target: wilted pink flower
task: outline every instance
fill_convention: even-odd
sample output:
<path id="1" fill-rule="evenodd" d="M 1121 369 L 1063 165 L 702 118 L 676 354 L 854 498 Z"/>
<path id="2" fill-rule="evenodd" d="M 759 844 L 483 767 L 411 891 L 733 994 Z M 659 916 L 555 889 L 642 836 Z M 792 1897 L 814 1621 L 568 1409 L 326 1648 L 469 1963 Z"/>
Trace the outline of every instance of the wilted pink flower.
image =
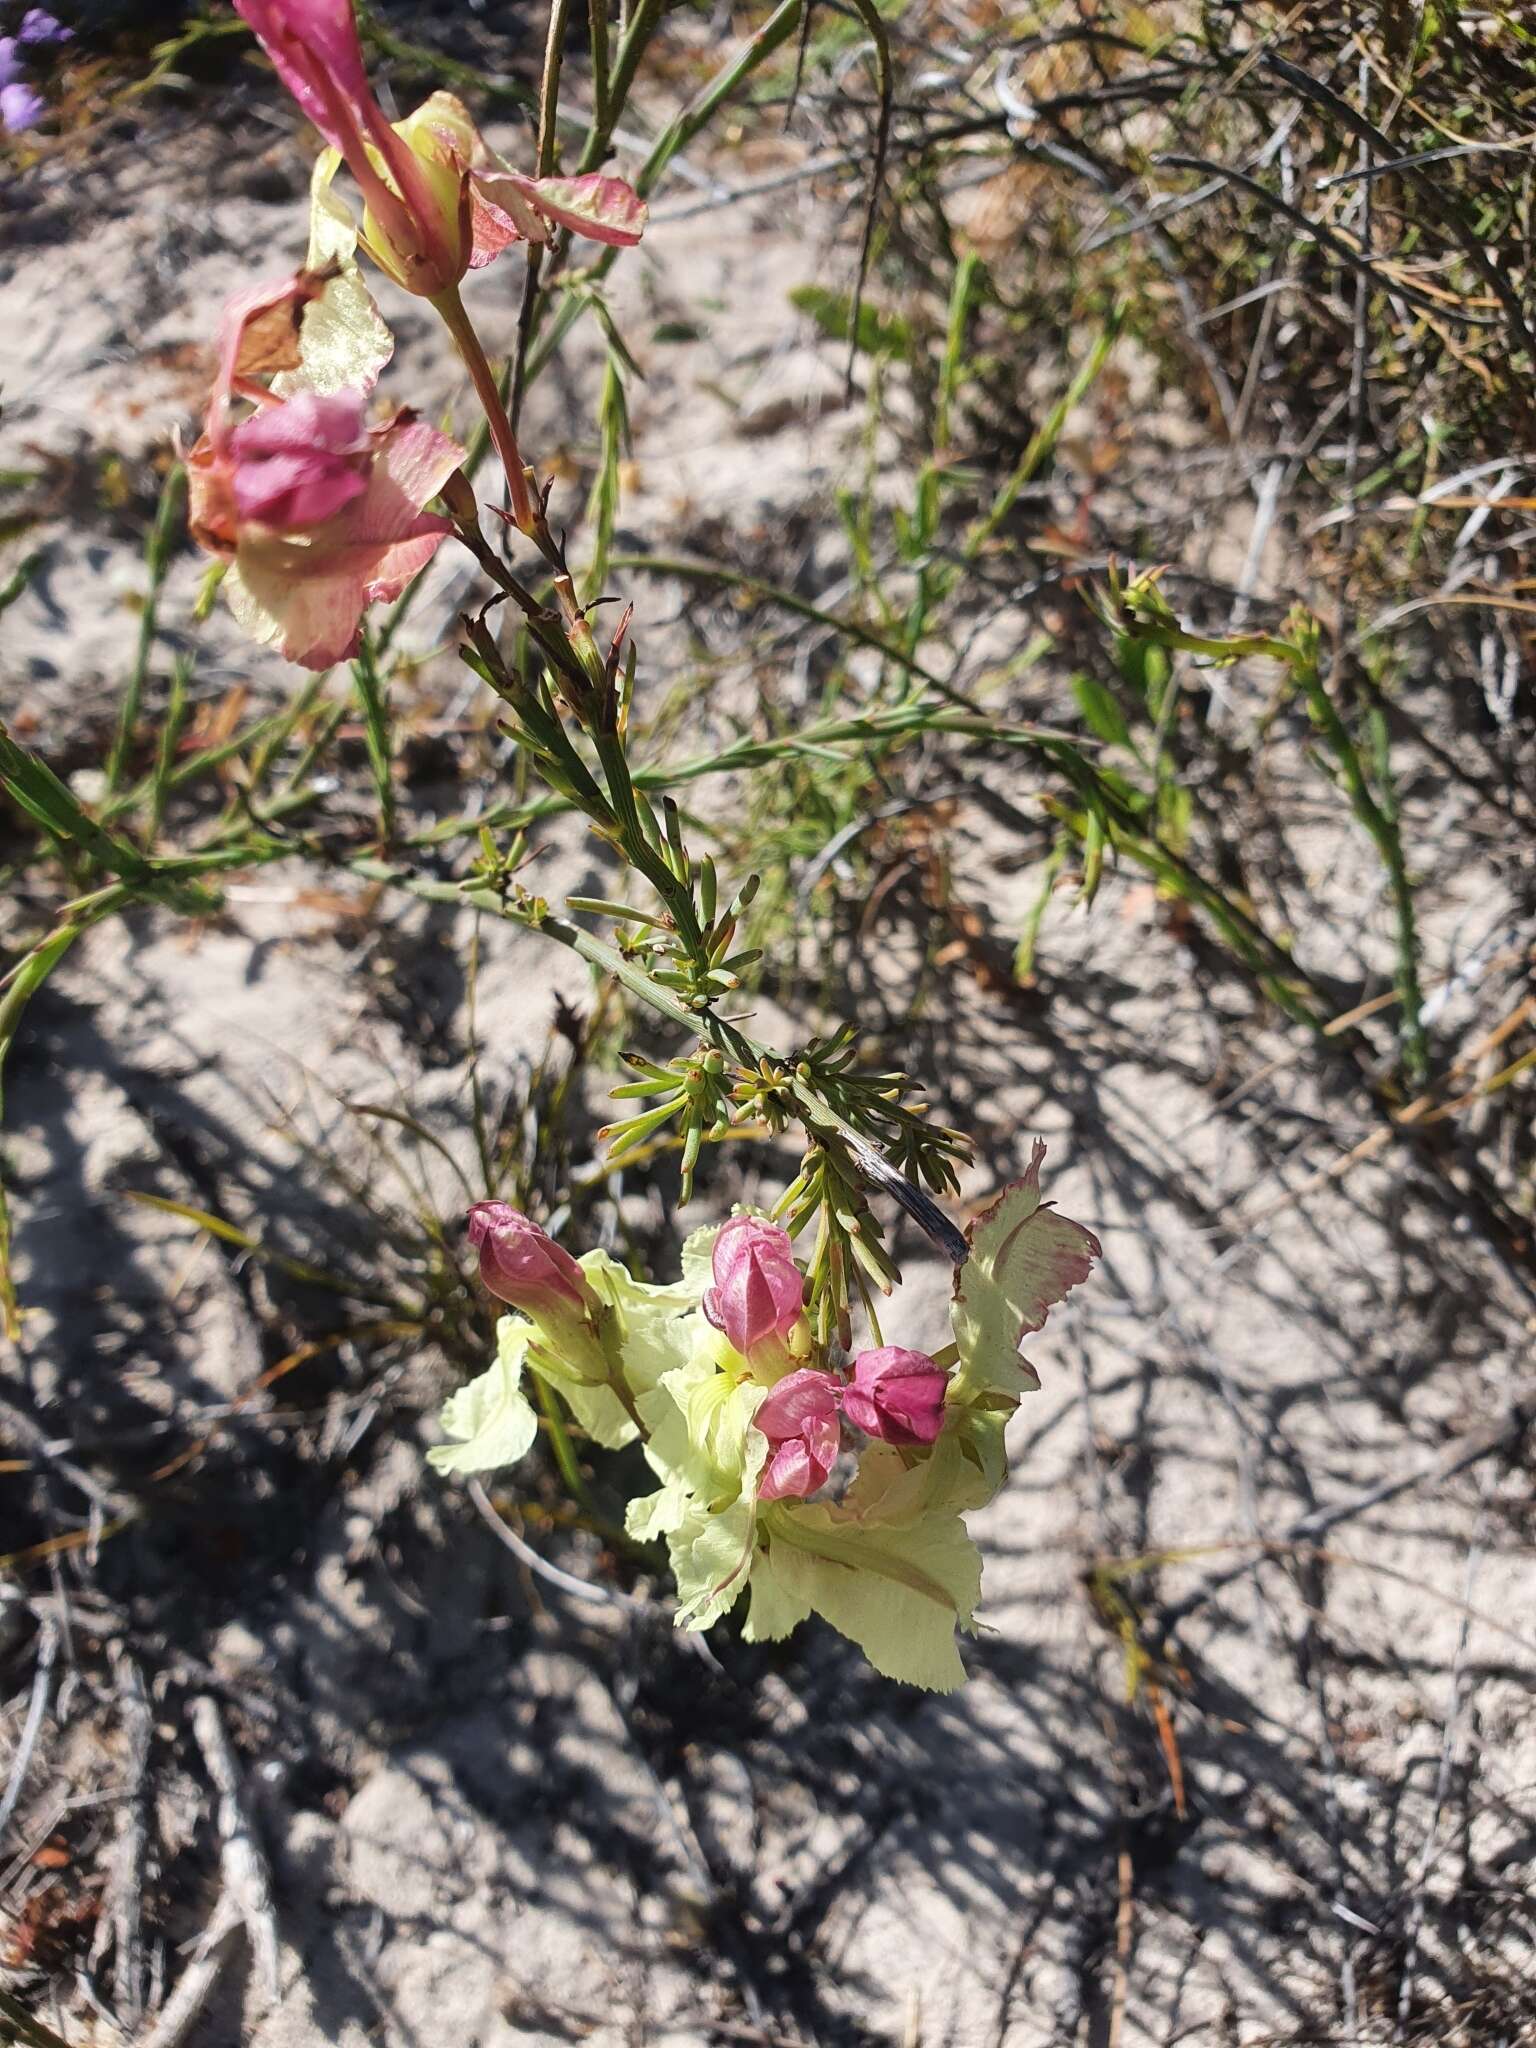
<path id="1" fill-rule="evenodd" d="M 52 14 L 41 8 L 31 8 L 24 15 L 17 33 L 21 43 L 38 45 L 63 43 L 73 39 L 73 31 L 61 24 Z"/>
<path id="2" fill-rule="evenodd" d="M 321 524 L 366 492 L 371 445 L 365 423 L 366 395 L 357 389 L 324 396 L 306 392 L 261 410 L 233 431 L 229 440 L 234 498 L 239 517 L 281 530 L 298 531 Z"/>
<path id="3" fill-rule="evenodd" d="M 789 1234 L 783 1229 L 755 1216 L 736 1216 L 725 1223 L 716 1236 L 712 1254 L 713 1288 L 705 1294 L 702 1305 L 707 1318 L 725 1333 L 733 1347 L 745 1356 L 773 1340 L 783 1340 L 802 1316 L 803 1279 L 793 1259 Z"/>
<path id="4" fill-rule="evenodd" d="M 0 123 L 8 133 L 16 134 L 35 126 L 45 115 L 46 105 L 40 94 L 29 83 L 18 81 L 0 86 Z"/>
<path id="5" fill-rule="evenodd" d="M 645 205 L 623 181 L 600 174 L 539 180 L 514 171 L 488 150 L 460 101 L 440 91 L 404 121 L 390 124 L 370 90 L 350 0 L 234 0 L 298 103 L 352 172 L 366 203 L 362 238 L 377 262 L 408 290 L 435 299 L 517 239 L 548 240 L 551 222 L 603 242 L 637 242 L 645 221 Z"/>
<path id="6" fill-rule="evenodd" d="M 261 380 L 300 367 L 299 334 L 304 308 L 324 290 L 324 277 L 302 271 L 287 279 L 243 292 L 229 303 L 221 330 L 219 362 L 203 435 L 187 455 L 190 530 L 197 543 L 232 565 L 225 587 L 235 614 L 256 639 L 278 643 L 288 659 L 319 670 L 354 655 L 360 646 L 362 614 L 371 603 L 393 600 L 434 555 L 453 522 L 423 510 L 464 459 L 461 447 L 405 411 L 380 427 L 364 428 L 365 391 L 357 389 L 321 398 L 303 391 L 280 401 Z M 238 395 L 262 408 L 240 425 L 232 425 L 231 408 Z"/>
<path id="7" fill-rule="evenodd" d="M 459 178 L 434 175 L 433 167 L 416 154 L 387 119 L 370 90 L 351 0 L 235 0 L 236 9 L 253 29 L 283 81 L 314 125 L 346 162 L 362 192 L 367 209 L 365 236 L 378 259 L 406 288 L 430 298 L 456 285 L 467 264 L 468 197 Z"/>
<path id="8" fill-rule="evenodd" d="M 536 177 L 516 170 L 489 148 L 460 99 L 438 90 L 395 130 L 423 161 L 467 183 L 470 220 L 468 268 L 481 269 L 514 241 L 549 242 L 556 226 L 604 244 L 628 246 L 639 242 L 647 219 L 646 205 L 625 181 L 605 173 Z"/>
<path id="9" fill-rule="evenodd" d="M 805 1368 L 790 1373 L 775 1386 L 757 1408 L 752 1422 L 768 1440 L 771 1452 L 758 1484 L 758 1498 L 762 1501 L 807 1497 L 825 1483 L 840 1448 L 836 1382 L 825 1372 Z"/>
<path id="10" fill-rule="evenodd" d="M 391 422 L 370 430 L 366 490 L 336 516 L 296 534 L 278 533 L 257 523 L 241 524 L 226 589 L 237 617 L 254 639 L 279 646 L 286 659 L 317 671 L 356 656 L 361 645 L 363 615 L 372 604 L 393 602 L 433 557 L 444 538 L 455 530 L 449 518 L 423 511 L 424 504 L 440 492 L 464 459 L 464 450 L 429 425 L 402 411 Z"/>
<path id="11" fill-rule="evenodd" d="M 587 1315 L 592 1298 L 586 1279 L 575 1259 L 534 1223 L 506 1202 L 487 1200 L 475 1204 L 469 1212 L 468 1231 L 471 1244 L 478 1249 L 481 1281 L 493 1295 L 535 1319 L 564 1311 Z"/>
<path id="12" fill-rule="evenodd" d="M 854 1360 L 851 1381 L 843 1391 L 842 1408 L 849 1421 L 868 1435 L 899 1445 L 931 1444 L 942 1431 L 948 1375 L 928 1354 L 894 1345 L 864 1351 Z"/>

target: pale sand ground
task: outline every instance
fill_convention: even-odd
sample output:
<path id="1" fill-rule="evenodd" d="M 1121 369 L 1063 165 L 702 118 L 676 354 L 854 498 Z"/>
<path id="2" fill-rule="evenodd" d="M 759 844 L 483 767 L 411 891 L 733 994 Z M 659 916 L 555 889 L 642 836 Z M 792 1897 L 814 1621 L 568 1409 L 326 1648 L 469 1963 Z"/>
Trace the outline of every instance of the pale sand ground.
<path id="1" fill-rule="evenodd" d="M 237 1953 L 191 2039 L 210 2048 L 754 2042 L 998 2044 L 1390 2040 L 1402 2010 L 1429 2040 L 1528 2039 L 1530 1938 L 1509 1897 L 1526 1883 L 1536 1815 L 1524 1410 L 1536 1390 L 1530 1308 L 1435 1176 L 1399 1146 L 1308 1192 L 1313 1177 L 1374 1128 L 1360 1091 L 1188 952 L 1131 875 L 1048 927 L 1049 1004 L 1000 998 L 957 968 L 903 1021 L 920 962 L 907 919 L 880 924 L 838 999 L 927 1076 L 944 1116 L 978 1133 L 977 1199 L 1049 1139 L 1050 1193 L 1103 1239 L 1104 1268 L 1031 1348 L 1044 1384 L 1015 1425 L 1016 1478 L 983 1519 L 988 1620 L 962 1694 L 935 1701 L 879 1683 L 829 1634 L 807 1634 L 787 1659 L 704 1661 L 654 1619 L 570 1603 L 514 1573 L 463 1504 L 422 1466 L 438 1382 L 426 1358 L 374 1394 L 339 1406 L 300 1486 L 259 1427 L 225 1450 L 233 1523 L 299 1522 L 281 1570 L 203 1572 L 197 1518 L 132 1537 L 139 1620 L 277 1710 L 237 1722 L 275 1875 L 282 1991 L 272 2007 Z M 295 867 L 238 884 L 217 928 L 146 915 L 93 934 L 28 1022 L 6 1105 L 29 1323 L 19 1377 L 62 1434 L 230 1399 L 263 1369 L 261 1276 L 123 1199 L 137 1185 L 295 1227 L 324 1203 L 274 1113 L 357 1153 L 340 1098 L 405 1101 L 465 1161 L 465 918 L 385 908 L 357 939 L 301 896 L 313 879 Z M 759 558 L 794 529 L 812 593 L 835 581 L 823 515 L 858 435 L 832 361 L 784 302 L 790 284 L 845 273 L 832 215 L 804 193 L 737 210 L 728 242 L 687 221 L 656 229 L 617 294 L 651 378 L 635 397 L 637 475 L 625 529 Z M 113 182 L 115 217 L 10 258 L 1 362 L 13 442 L 65 449 L 77 434 L 139 453 L 184 419 L 201 371 L 153 355 L 201 339 L 255 244 L 268 270 L 295 253 L 299 212 L 229 191 L 208 205 L 147 169 Z M 48 577 L 6 620 L 5 698 L 58 747 L 122 672 L 141 572 L 123 540 L 58 529 Z M 1289 812 L 1319 969 L 1387 959 L 1376 872 L 1312 783 Z M 477 1007 L 488 1075 L 509 1085 L 548 1047 L 556 996 L 588 1000 L 585 971 L 533 937 L 483 930 Z M 178 1688 L 161 1696 L 157 1824 L 172 1897 L 152 1885 L 148 1912 L 184 1940 L 209 1910 L 212 1818 Z M 1127 1704 L 1120 1644 L 1084 1590 L 1090 1559 L 1178 1551 L 1124 1587 L 1151 1623 L 1173 1612 L 1183 1672 L 1165 1687 L 1184 1775 L 1181 1814 L 1146 1694 Z M 956 892 L 1008 943 L 1033 889 L 1011 828 L 962 796 L 955 828 Z M 81 1686 L 45 1735 L 32 1820 L 52 1784 L 110 1791 L 123 1767 L 109 1697 Z M 1463 859 L 1430 890 L 1430 968 L 1444 973 L 1507 934 L 1509 904 L 1491 867 Z M 639 585 L 641 648 L 685 660 L 690 616 L 723 645 L 730 609 L 655 582 Z M 441 349 L 407 319 L 394 384 L 432 412 L 453 389 Z M 900 1337 L 937 1338 L 944 1278 L 909 1235 Z M 579 367 L 533 402 L 530 445 L 584 444 Z M 1443 2003 L 1502 1969 L 1511 1980 L 1504 2029 L 1454 2034 Z M 550 895 L 601 877 L 576 836 L 552 834 L 538 875 Z M 215 622 L 207 680 L 283 681 Z M 646 347 L 646 324 L 709 303 L 705 340 Z M 1006 760 L 964 773 L 1029 810 L 1033 775 Z M 116 2038 L 63 1984 L 56 2012 L 72 2043 Z M 416 632 L 427 647 L 462 594 L 445 563 Z M 1065 677 L 1045 665 L 1018 708 L 1061 715 Z M 198 572 L 189 557 L 172 577 L 166 621 L 178 631 Z M 1161 474 L 1156 419 L 1134 429 L 1147 473 Z M 1039 623 L 1019 608 L 989 626 L 1000 645 Z M 1283 1548 L 1304 1523 L 1327 1552 Z"/>

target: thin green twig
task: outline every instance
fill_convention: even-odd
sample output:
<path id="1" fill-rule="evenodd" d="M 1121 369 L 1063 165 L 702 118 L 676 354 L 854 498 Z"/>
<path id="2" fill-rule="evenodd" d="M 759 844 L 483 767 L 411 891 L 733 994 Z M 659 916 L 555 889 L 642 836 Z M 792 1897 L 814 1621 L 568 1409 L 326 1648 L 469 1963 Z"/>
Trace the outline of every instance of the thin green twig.
<path id="1" fill-rule="evenodd" d="M 104 795 L 109 798 L 117 788 L 134 738 L 150 656 L 158 626 L 159 601 L 178 534 L 186 481 L 186 471 L 178 464 L 167 474 L 146 549 L 148 581 L 134 661 L 125 687 L 115 736 L 104 767 Z"/>

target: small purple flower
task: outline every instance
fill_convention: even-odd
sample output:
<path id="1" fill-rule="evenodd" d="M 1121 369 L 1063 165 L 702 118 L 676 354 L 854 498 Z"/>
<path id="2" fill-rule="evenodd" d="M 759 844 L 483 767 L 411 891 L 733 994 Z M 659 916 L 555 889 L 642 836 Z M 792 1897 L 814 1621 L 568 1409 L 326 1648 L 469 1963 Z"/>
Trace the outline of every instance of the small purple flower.
<path id="1" fill-rule="evenodd" d="M 18 32 L 21 43 L 39 45 L 64 43 L 73 39 L 73 31 L 62 24 L 52 14 L 41 8 L 30 8 L 23 18 Z"/>
<path id="2" fill-rule="evenodd" d="M 17 39 L 13 36 L 0 36 L 0 89 L 17 83 L 23 78 L 23 70 Z"/>
<path id="3" fill-rule="evenodd" d="M 43 99 L 30 85 L 20 82 L 13 82 L 0 87 L 0 123 L 8 133 L 15 134 L 35 126 L 44 116 L 46 109 Z"/>

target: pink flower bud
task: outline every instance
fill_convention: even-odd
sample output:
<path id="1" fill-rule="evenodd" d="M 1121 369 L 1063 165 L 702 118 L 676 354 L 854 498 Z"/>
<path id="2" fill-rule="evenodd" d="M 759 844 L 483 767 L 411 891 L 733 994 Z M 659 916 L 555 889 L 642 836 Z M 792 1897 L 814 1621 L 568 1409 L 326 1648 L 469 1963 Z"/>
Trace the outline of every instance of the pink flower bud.
<path id="1" fill-rule="evenodd" d="M 573 1310 L 585 1318 L 592 1300 L 587 1283 L 578 1263 L 540 1228 L 505 1202 L 481 1201 L 470 1209 L 468 1227 L 471 1244 L 480 1250 L 480 1279 L 492 1294 L 533 1318 L 568 1318 Z"/>
<path id="2" fill-rule="evenodd" d="M 771 1453 L 758 1483 L 759 1501 L 807 1497 L 824 1484 L 838 1453 L 840 1436 L 837 1412 L 837 1385 L 828 1373 L 803 1368 L 789 1374 L 772 1389 L 755 1411 L 754 1425 L 768 1440 Z"/>
<path id="3" fill-rule="evenodd" d="M 949 1375 L 925 1353 L 901 1347 L 889 1346 L 865 1351 L 854 1360 L 851 1383 L 843 1390 L 842 1407 L 849 1421 L 866 1434 L 899 1445 L 932 1444 L 941 1433 Z"/>
<path id="4" fill-rule="evenodd" d="M 285 532 L 301 531 L 321 524 L 366 492 L 372 451 L 364 420 L 365 395 L 356 389 L 323 396 L 302 391 L 280 404 L 267 406 L 234 430 L 229 440 L 234 498 L 240 517 Z"/>
<path id="5" fill-rule="evenodd" d="M 754 1348 L 785 1337 L 802 1317 L 803 1280 L 793 1259 L 788 1232 L 755 1216 L 736 1216 L 720 1228 L 711 1255 L 715 1286 L 704 1296 L 703 1309 L 709 1320 L 726 1334 L 734 1349 L 748 1357 Z"/>
<path id="6" fill-rule="evenodd" d="M 366 201 L 365 238 L 377 261 L 408 290 L 430 298 L 455 286 L 469 264 L 469 197 L 467 171 L 418 153 L 386 118 L 369 86 L 351 0 L 235 0 L 236 11 L 247 21 L 302 110 L 346 162 Z"/>

